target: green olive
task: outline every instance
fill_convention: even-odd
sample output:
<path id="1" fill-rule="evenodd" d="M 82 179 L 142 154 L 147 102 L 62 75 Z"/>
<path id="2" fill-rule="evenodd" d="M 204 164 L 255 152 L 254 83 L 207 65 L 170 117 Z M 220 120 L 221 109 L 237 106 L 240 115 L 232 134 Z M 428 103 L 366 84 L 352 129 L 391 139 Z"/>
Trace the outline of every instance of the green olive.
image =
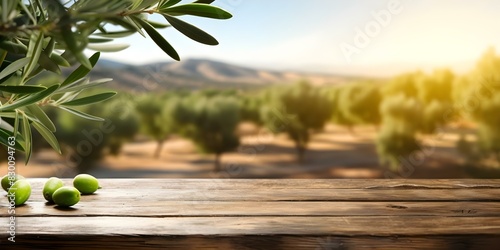
<path id="1" fill-rule="evenodd" d="M 12 174 L 9 173 L 2 178 L 1 183 L 2 188 L 6 191 L 18 180 L 25 179 L 23 176 L 16 174 L 12 173 Z"/>
<path id="2" fill-rule="evenodd" d="M 53 202 L 52 196 L 55 191 L 60 188 L 64 186 L 64 184 L 62 180 L 56 177 L 52 177 L 44 184 L 43 191 L 43 195 L 46 200 L 50 202 Z"/>
<path id="3" fill-rule="evenodd" d="M 23 179 L 15 182 L 8 190 L 8 194 L 7 196 L 9 200 L 9 203 L 13 201 L 16 206 L 18 206 L 24 204 L 29 198 L 31 194 L 31 186 L 30 184 L 27 180 Z"/>
<path id="4" fill-rule="evenodd" d="M 58 189 L 53 193 L 52 198 L 55 204 L 56 204 L 62 207 L 68 207 L 72 206 L 76 204 L 80 201 L 80 193 L 76 188 L 72 187 L 69 187 L 65 186 L 67 187 L 62 187 Z"/>
<path id="5" fill-rule="evenodd" d="M 86 174 L 79 174 L 74 178 L 73 183 L 74 187 L 78 189 L 81 193 L 85 195 L 88 194 L 93 194 L 99 188 L 99 184 L 97 179 L 94 177 L 90 175 Z"/>

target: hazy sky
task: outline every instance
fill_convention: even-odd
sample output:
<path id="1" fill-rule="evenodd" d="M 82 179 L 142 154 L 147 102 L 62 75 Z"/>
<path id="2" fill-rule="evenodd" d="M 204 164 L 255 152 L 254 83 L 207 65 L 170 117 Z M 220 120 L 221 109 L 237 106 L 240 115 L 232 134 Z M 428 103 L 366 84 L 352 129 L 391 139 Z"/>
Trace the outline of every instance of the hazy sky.
<path id="1" fill-rule="evenodd" d="M 172 29 L 161 31 L 178 51 L 182 58 L 205 58 L 262 68 L 288 69 L 353 74 L 378 75 L 390 75 L 420 67 L 426 68 L 450 66 L 458 70 L 467 69 L 490 45 L 500 49 L 500 1 L 485 0 L 481 1 L 457 0 L 421 0 L 417 1 L 405 0 L 320 0 L 298 1 L 276 0 L 216 0 L 215 4 L 233 13 L 234 18 L 224 21 L 189 17 L 184 19 L 198 26 L 216 37 L 221 42 L 219 46 L 214 47 L 197 44 Z M 130 49 L 117 53 L 107 53 L 103 57 L 135 64 L 170 60 L 153 42 L 137 35 L 119 42 L 131 43 Z M 373 13 L 379 13 L 380 17 L 375 17 Z M 160 18 L 152 18 L 156 20 L 164 20 Z"/>

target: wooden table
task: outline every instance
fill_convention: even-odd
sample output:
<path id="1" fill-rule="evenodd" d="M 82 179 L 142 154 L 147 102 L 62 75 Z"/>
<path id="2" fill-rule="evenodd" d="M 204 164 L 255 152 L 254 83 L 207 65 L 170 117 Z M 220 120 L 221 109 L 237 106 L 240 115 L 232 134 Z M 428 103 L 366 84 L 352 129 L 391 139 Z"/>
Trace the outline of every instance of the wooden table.
<path id="1" fill-rule="evenodd" d="M 129 247 L 140 249 L 324 249 L 400 249 L 404 248 L 427 249 L 500 249 L 500 180 L 268 180 L 190 179 L 100 179 L 102 187 L 96 194 L 82 197 L 80 203 L 69 209 L 61 209 L 45 203 L 41 191 L 45 179 L 31 179 L 33 190 L 31 198 L 26 205 L 16 208 L 16 243 L 10 243 L 7 239 L 9 217 L 6 197 L 0 200 L 0 249 L 123 249 Z M 72 180 L 64 180 L 69 186 Z"/>

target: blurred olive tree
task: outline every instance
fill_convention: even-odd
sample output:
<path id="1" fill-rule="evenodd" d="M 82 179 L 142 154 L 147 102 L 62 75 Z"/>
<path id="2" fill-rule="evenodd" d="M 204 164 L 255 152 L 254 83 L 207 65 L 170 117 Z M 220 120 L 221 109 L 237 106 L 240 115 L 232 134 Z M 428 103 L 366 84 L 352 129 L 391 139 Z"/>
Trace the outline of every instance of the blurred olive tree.
<path id="1" fill-rule="evenodd" d="M 479 154 L 479 159 L 493 159 L 500 164 L 500 118 L 499 114 L 500 106 L 500 56 L 496 55 L 495 50 L 489 49 L 479 61 L 469 80 L 468 88 L 464 90 L 466 96 L 463 107 L 466 107 L 465 112 L 471 118 L 478 123 L 478 139 L 476 147 Z"/>
<path id="2" fill-rule="evenodd" d="M 382 103 L 380 110 L 382 117 L 382 126 L 376 142 L 380 160 L 382 164 L 388 166 L 394 170 L 398 168 L 401 162 L 410 156 L 411 154 L 420 150 L 419 141 L 418 136 L 424 134 L 432 134 L 436 132 L 438 128 L 452 122 L 454 118 L 453 95 L 453 90 L 455 78 L 454 74 L 448 70 L 436 70 L 433 74 L 427 75 L 421 72 L 410 73 L 395 77 L 388 82 L 382 89 Z"/>
<path id="3" fill-rule="evenodd" d="M 261 110 L 264 103 L 261 91 L 256 93 L 252 93 L 241 96 L 240 100 L 241 114 L 241 120 L 244 121 L 251 122 L 256 125 L 260 127 L 264 125 L 264 121 L 262 119 L 261 114 Z"/>
<path id="4" fill-rule="evenodd" d="M 276 134 L 285 133 L 294 141 L 297 154 L 297 159 L 299 163 L 303 163 L 306 150 L 312 133 L 316 132 L 322 129 L 330 118 L 332 113 L 333 106 L 331 100 L 326 93 L 306 82 L 300 82 L 290 87 L 278 88 L 273 89 L 267 94 L 266 99 L 265 106 L 262 110 L 262 118 L 270 131 Z"/>
<path id="5" fill-rule="evenodd" d="M 329 93 L 329 97 L 332 103 L 333 109 L 332 108 L 331 121 L 332 123 L 347 127 L 348 130 L 352 133 L 353 133 L 353 126 L 355 125 L 355 121 L 349 116 L 345 113 L 345 109 L 341 107 L 345 106 L 344 105 L 341 101 L 345 86 L 339 86 L 341 87 L 336 87 L 331 89 Z"/>
<path id="6" fill-rule="evenodd" d="M 379 111 L 379 107 L 382 100 L 382 96 L 380 92 L 380 84 L 373 82 L 365 82 L 361 83 L 355 83 L 335 88 L 331 94 L 334 103 L 333 106 L 334 111 L 332 115 L 334 123 L 347 126 L 369 124 L 377 126 L 381 121 L 381 116 Z"/>
<path id="7" fill-rule="evenodd" d="M 157 147 L 154 153 L 154 158 L 159 158 L 161 154 L 165 140 L 167 140 L 170 135 L 176 132 L 177 124 L 173 116 L 173 109 L 176 107 L 179 97 L 175 97 L 173 94 L 167 95 L 157 95 L 147 94 L 138 98 L 135 105 L 136 109 L 141 121 L 141 130 L 143 134 L 148 136 L 157 142 Z"/>
<path id="8" fill-rule="evenodd" d="M 377 148 L 381 165 L 387 166 L 393 170 L 397 170 L 402 160 L 407 158 L 415 151 L 419 149 L 419 143 L 415 137 L 421 125 L 420 124 L 422 117 L 421 107 L 418 101 L 414 98 L 408 98 L 403 94 L 387 97 L 381 105 L 381 110 L 383 121 L 381 129 L 376 140 Z"/>
<path id="9" fill-rule="evenodd" d="M 221 157 L 224 153 L 232 151 L 238 147 L 240 143 L 239 137 L 236 133 L 236 129 L 240 121 L 240 109 L 238 100 L 233 97 L 222 95 L 214 95 L 194 94 L 172 105 L 170 109 L 178 127 L 180 134 L 194 142 L 201 152 L 215 155 L 214 171 L 221 171 Z"/>
<path id="10" fill-rule="evenodd" d="M 96 162 L 106 155 L 117 155 L 120 151 L 124 143 L 134 138 L 139 131 L 140 122 L 139 117 L 135 111 L 130 96 L 123 95 L 100 104 L 94 104 L 79 108 L 79 112 L 85 112 L 95 114 L 106 118 L 100 123 L 90 120 L 82 119 L 67 112 L 59 112 L 55 120 L 55 124 L 60 128 L 55 134 L 63 146 L 62 149 L 66 158 L 67 165 L 75 167 L 81 173 L 86 172 L 94 166 Z"/>
<path id="11" fill-rule="evenodd" d="M 431 134 L 435 132 L 438 127 L 444 125 L 453 121 L 454 117 L 453 97 L 455 76 L 450 70 L 445 69 L 443 70 L 437 70 L 431 75 L 420 76 L 417 82 L 417 88 L 418 98 L 423 106 L 423 114 L 421 131 L 427 134 Z"/>

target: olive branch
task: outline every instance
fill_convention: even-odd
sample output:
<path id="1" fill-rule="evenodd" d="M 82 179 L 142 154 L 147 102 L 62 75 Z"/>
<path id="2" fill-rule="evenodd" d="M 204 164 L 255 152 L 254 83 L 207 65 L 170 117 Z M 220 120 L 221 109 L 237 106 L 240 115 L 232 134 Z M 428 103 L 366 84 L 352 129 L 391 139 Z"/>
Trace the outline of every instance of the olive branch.
<path id="1" fill-rule="evenodd" d="M 193 16 L 216 19 L 228 19 L 233 16 L 221 8 L 211 5 L 214 0 L 200 0 L 182 5 L 180 0 L 72 0 L 64 2 L 57 0 L 1 0 L 0 5 L 0 144 L 8 146 L 8 138 L 14 136 L 16 140 L 16 149 L 25 152 L 27 164 L 32 153 L 32 141 L 31 128 L 37 130 L 48 143 L 60 154 L 61 148 L 54 134 L 56 127 L 42 107 L 58 108 L 85 119 L 100 121 L 104 119 L 79 111 L 77 107 L 107 100 L 116 94 L 115 92 L 103 92 L 86 96 L 86 90 L 105 84 L 112 79 L 90 80 L 88 75 L 99 59 L 101 52 L 115 52 L 126 49 L 128 45 L 112 43 L 115 39 L 129 36 L 138 33 L 153 40 L 166 54 L 175 60 L 181 59 L 173 47 L 157 30 L 172 27 L 193 40 L 206 45 L 217 45 L 218 41 L 206 32 L 180 19 L 179 16 Z M 35 84 L 34 78 L 44 72 L 51 72 L 62 75 L 62 68 L 71 67 L 75 65 L 80 65 L 62 81 L 52 85 Z M 165 18 L 165 24 L 148 20 L 149 15 L 159 15 Z M 85 48 L 98 51 L 89 58 L 84 53 Z"/>

